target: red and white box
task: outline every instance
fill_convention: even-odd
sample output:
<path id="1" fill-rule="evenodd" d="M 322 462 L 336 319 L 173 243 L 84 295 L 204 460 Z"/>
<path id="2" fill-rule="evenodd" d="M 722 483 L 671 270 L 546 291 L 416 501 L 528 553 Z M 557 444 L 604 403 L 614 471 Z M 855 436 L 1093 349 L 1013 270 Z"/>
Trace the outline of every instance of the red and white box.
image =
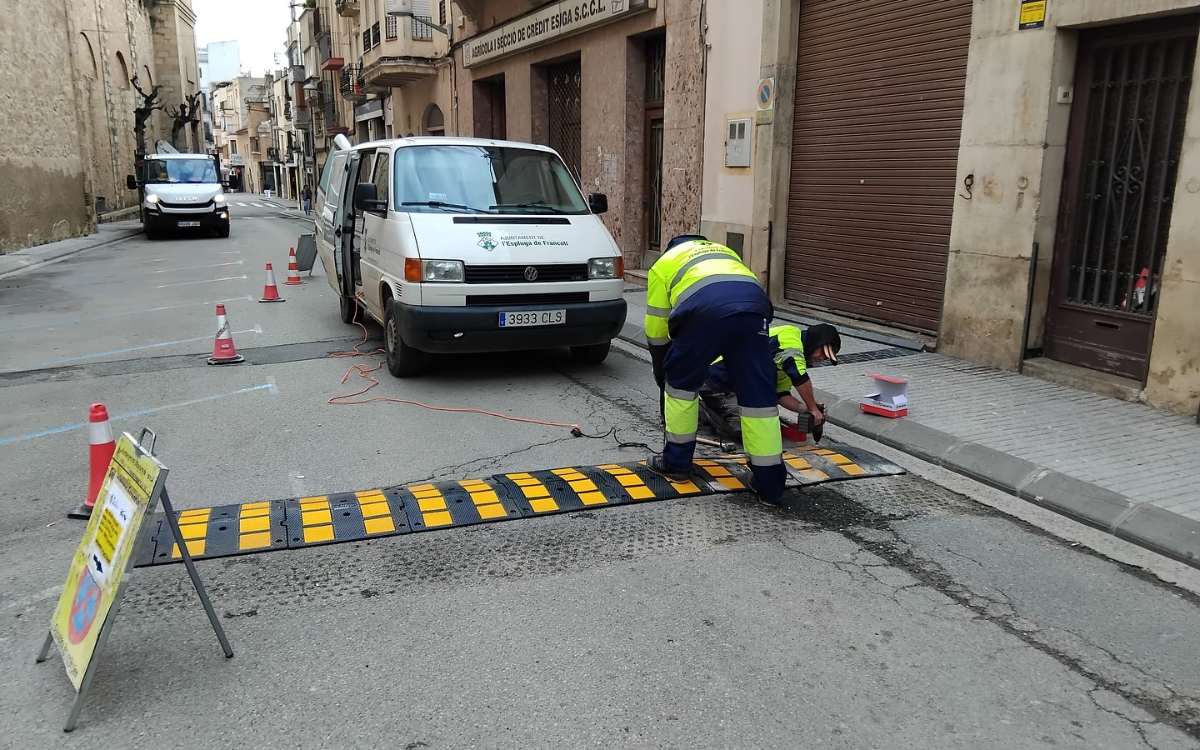
<path id="1" fill-rule="evenodd" d="M 908 412 L 907 380 L 899 377 L 873 373 L 872 377 L 877 391 L 866 396 L 860 401 L 860 410 L 865 413 L 894 419 L 907 416 Z"/>

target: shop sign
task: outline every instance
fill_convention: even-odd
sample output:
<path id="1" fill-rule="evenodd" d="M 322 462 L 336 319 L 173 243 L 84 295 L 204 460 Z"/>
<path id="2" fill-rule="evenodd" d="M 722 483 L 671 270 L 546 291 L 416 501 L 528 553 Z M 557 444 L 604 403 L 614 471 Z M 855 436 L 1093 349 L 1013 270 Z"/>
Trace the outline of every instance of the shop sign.
<path id="1" fill-rule="evenodd" d="M 654 0 L 559 0 L 535 12 L 523 16 L 470 39 L 463 46 L 464 68 L 489 62 L 538 46 L 653 8 L 655 4 Z"/>

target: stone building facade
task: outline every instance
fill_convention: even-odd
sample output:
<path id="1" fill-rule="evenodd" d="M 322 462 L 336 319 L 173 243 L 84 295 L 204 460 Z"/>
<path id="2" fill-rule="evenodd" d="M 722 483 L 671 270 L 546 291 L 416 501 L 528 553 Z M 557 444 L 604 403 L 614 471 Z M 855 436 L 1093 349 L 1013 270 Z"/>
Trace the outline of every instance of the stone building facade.
<path id="1" fill-rule="evenodd" d="M 701 226 L 713 239 L 741 243 L 745 259 L 768 285 L 775 304 L 863 325 L 882 324 L 925 334 L 942 352 L 974 362 L 1026 372 L 1193 415 L 1200 404 L 1200 197 L 1200 93 L 1195 91 L 1200 3 L 1177 0 L 929 0 L 917 14 L 887 0 L 847 4 L 831 0 L 759 0 L 707 6 L 704 175 Z"/>
<path id="2" fill-rule="evenodd" d="M 454 33 L 455 99 L 450 109 L 452 129 L 461 134 L 545 143 L 558 149 L 587 192 L 607 193 L 611 210 L 603 218 L 623 252 L 627 268 L 648 268 L 672 235 L 696 231 L 700 221 L 703 159 L 705 72 L 703 3 L 699 0 L 572 0 L 547 4 L 508 0 L 457 2 L 465 18 Z"/>
<path id="3" fill-rule="evenodd" d="M 99 0 L 88 2 L 14 0 L 6 6 L 5 23 L 0 24 L 0 63 L 5 82 L 0 100 L 0 193 L 0 251 L 20 248 L 91 232 L 98 213 L 136 204 L 136 193 L 126 189 L 125 176 L 134 172 L 134 108 L 139 101 L 130 80 L 135 74 L 145 89 L 162 82 L 161 100 L 169 107 L 178 107 L 178 91 L 197 79 L 190 0 Z M 148 123 L 147 142 L 170 137 L 170 129 L 159 112 Z"/>

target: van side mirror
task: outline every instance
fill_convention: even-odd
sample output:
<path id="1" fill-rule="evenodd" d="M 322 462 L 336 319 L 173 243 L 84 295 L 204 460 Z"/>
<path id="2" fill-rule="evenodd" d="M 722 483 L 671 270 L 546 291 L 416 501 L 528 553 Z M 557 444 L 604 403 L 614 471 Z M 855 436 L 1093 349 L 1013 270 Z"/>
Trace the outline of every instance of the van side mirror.
<path id="1" fill-rule="evenodd" d="M 606 213 L 608 210 L 608 204 L 607 195 L 603 193 L 592 193 L 588 195 L 588 204 L 592 213 L 597 215 Z"/>
<path id="2" fill-rule="evenodd" d="M 126 176 L 126 185 L 127 189 L 132 190 L 138 189 L 138 184 L 136 179 L 134 175 L 131 174 Z"/>
<path id="3" fill-rule="evenodd" d="M 354 208 L 358 210 L 376 212 L 387 211 L 386 201 L 378 199 L 377 186 L 373 183 L 358 183 L 355 188 L 354 197 Z"/>

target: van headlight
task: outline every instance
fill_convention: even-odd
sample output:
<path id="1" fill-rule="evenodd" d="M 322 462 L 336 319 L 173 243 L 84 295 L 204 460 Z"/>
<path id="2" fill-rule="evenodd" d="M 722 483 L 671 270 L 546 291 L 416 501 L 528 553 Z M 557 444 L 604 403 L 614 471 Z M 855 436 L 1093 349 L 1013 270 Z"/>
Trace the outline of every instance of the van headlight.
<path id="1" fill-rule="evenodd" d="M 618 257 L 596 258 L 590 259 L 588 263 L 588 279 L 613 279 L 623 277 L 623 257 L 617 256 Z"/>
<path id="2" fill-rule="evenodd" d="M 428 282 L 463 282 L 465 278 L 463 262 L 456 260 L 425 260 L 409 258 L 405 260 L 405 280 L 413 283 Z"/>
<path id="3" fill-rule="evenodd" d="M 146 203 L 153 205 L 158 203 L 160 199 L 156 194 L 147 194 L 144 199 Z"/>
<path id="4" fill-rule="evenodd" d="M 226 204 L 226 198 L 224 194 L 219 193 L 215 195 L 214 200 L 215 204 L 219 206 Z"/>

